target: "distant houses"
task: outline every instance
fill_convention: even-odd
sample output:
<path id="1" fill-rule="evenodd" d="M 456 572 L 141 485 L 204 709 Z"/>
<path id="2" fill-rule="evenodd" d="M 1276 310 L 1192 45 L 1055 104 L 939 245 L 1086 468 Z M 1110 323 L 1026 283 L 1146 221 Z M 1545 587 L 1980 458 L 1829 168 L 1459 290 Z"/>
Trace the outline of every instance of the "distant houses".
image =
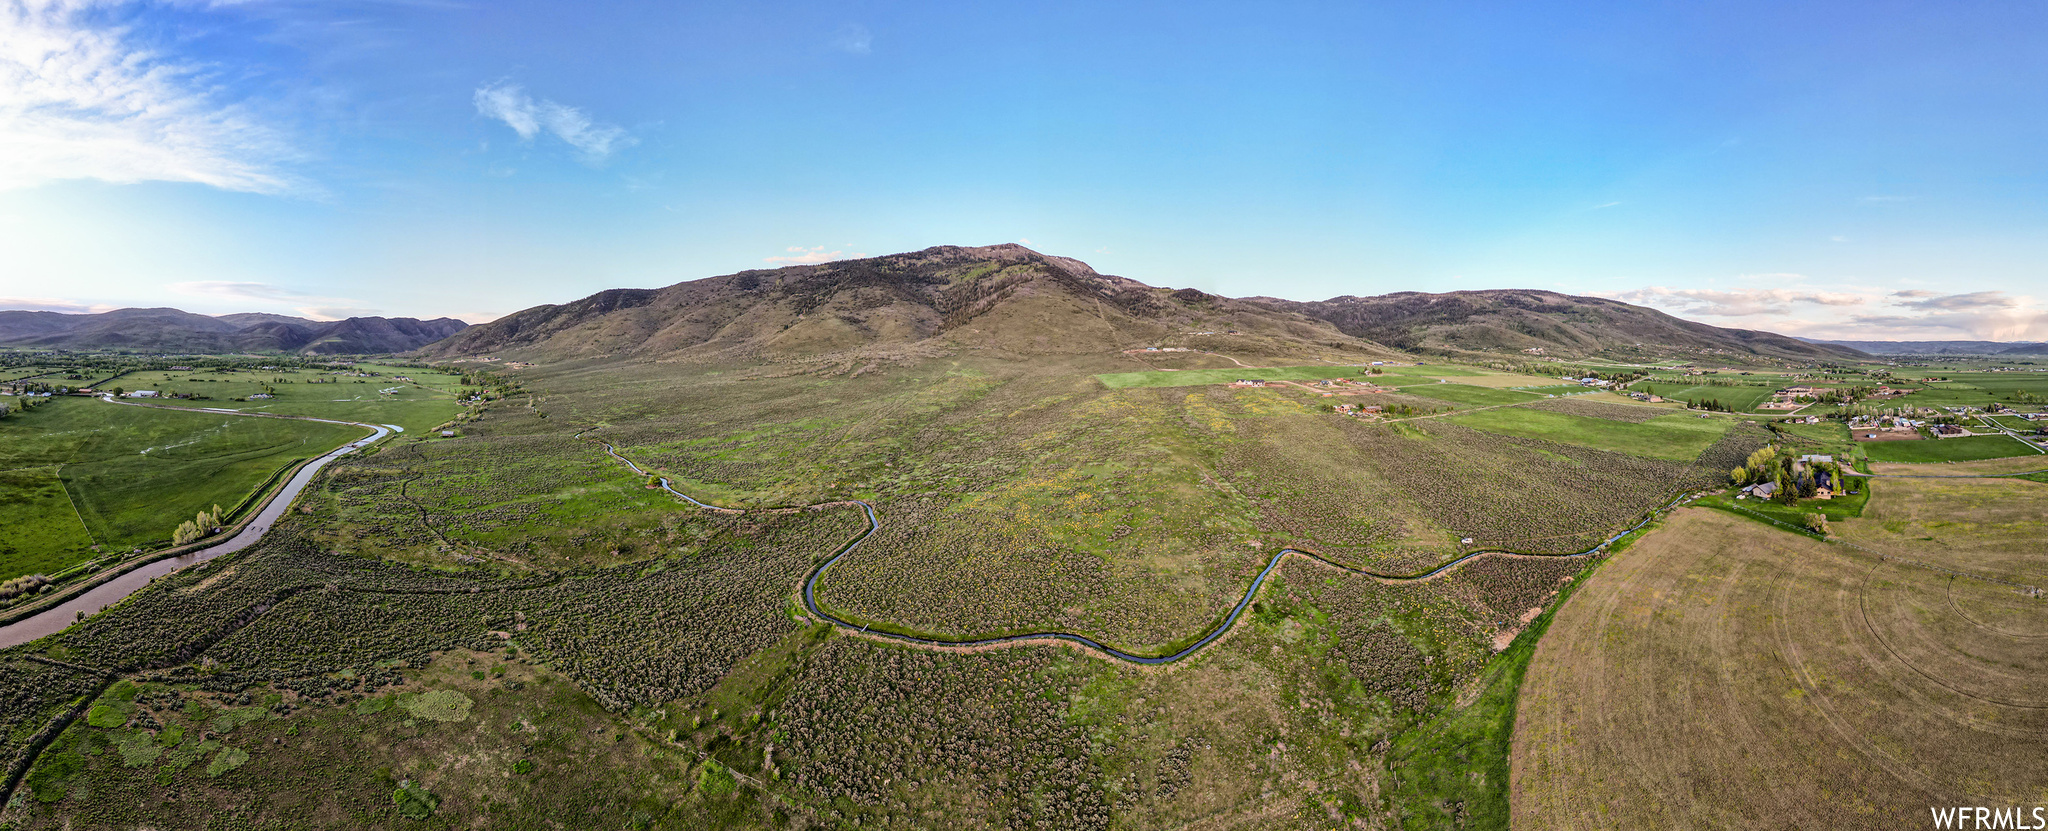
<path id="1" fill-rule="evenodd" d="M 1266 387 L 1269 383 L 1263 379 L 1238 379 L 1231 384 L 1232 387 Z"/>

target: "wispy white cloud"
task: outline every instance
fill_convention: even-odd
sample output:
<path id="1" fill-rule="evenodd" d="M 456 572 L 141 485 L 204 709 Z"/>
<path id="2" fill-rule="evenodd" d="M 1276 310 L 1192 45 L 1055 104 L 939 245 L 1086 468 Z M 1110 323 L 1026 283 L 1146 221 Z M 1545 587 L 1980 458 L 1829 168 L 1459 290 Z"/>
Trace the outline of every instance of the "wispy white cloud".
<path id="1" fill-rule="evenodd" d="M 1611 201 L 1609 202 L 1593 206 L 1590 210 L 1599 210 L 1618 206 L 1623 203 L 1619 201 Z"/>
<path id="2" fill-rule="evenodd" d="M 66 299 L 42 297 L 10 297 L 0 296 L 0 310 L 44 311 L 75 314 L 86 314 L 110 311 L 118 307 L 106 304 L 92 304 Z"/>
<path id="3" fill-rule="evenodd" d="M 831 46 L 836 49 L 853 55 L 867 55 L 872 53 L 873 37 L 871 31 L 864 25 L 849 23 L 837 30 L 831 41 Z"/>
<path id="4" fill-rule="evenodd" d="M 2023 304 L 2021 300 L 2007 295 L 2001 291 L 1982 291 L 1963 294 L 1941 295 L 1927 290 L 1911 290 L 1892 293 L 1893 305 L 1910 309 L 1932 311 L 1961 311 L 2015 308 Z"/>
<path id="5" fill-rule="evenodd" d="M 1656 286 L 1610 295 L 1623 301 L 1662 308 L 1684 314 L 1718 317 L 1745 317 L 1784 314 L 1795 305 L 1804 304 L 1834 307 L 1858 306 L 1867 304 L 1870 299 L 1862 295 L 1844 292 L 1781 288 L 1777 289 L 1684 289 Z"/>
<path id="6" fill-rule="evenodd" d="M 862 253 L 847 254 L 841 250 L 825 251 L 823 246 L 815 246 L 807 249 L 801 246 L 791 246 L 786 249 L 789 254 L 785 256 L 773 256 L 764 258 L 765 262 L 788 265 L 815 264 L 853 258 L 863 258 L 870 255 Z"/>
<path id="7" fill-rule="evenodd" d="M 288 307 L 301 316 L 316 320 L 332 320 L 377 314 L 380 310 L 368 307 L 360 301 L 347 298 L 323 297 L 266 283 L 226 281 L 192 281 L 172 284 L 168 287 L 175 293 L 221 301 Z"/>
<path id="8" fill-rule="evenodd" d="M 206 66 L 154 49 L 130 28 L 112 23 L 108 8 L 123 5 L 119 0 L 14 0 L 0 3 L 0 189 L 29 187 L 62 179 L 95 179 L 118 183 L 150 181 L 192 182 L 235 191 L 278 193 L 304 188 L 280 166 L 300 156 L 282 130 L 257 115 L 246 103 L 227 99 Z"/>
<path id="9" fill-rule="evenodd" d="M 519 85 L 505 81 L 480 86 L 474 93 L 473 102 L 479 114 L 502 121 L 524 140 L 530 142 L 545 131 L 576 149 L 585 161 L 592 164 L 602 163 L 616 152 L 638 143 L 623 127 L 594 121 L 577 108 L 546 99 L 535 100 Z"/>
<path id="10" fill-rule="evenodd" d="M 1897 204 L 1917 200 L 1918 196 L 1900 195 L 1871 195 L 1862 197 L 1861 202 L 1868 204 Z"/>
<path id="11" fill-rule="evenodd" d="M 2032 298 L 1993 291 L 1947 294 L 1924 289 L 1891 290 L 1863 285 L 1816 287 L 1802 274 L 1773 275 L 1779 287 L 1726 290 L 1683 289 L 1653 287 L 1603 295 L 1688 317 L 1705 318 L 1711 322 L 1816 338 L 1844 340 L 2048 340 L 2048 311 Z"/>

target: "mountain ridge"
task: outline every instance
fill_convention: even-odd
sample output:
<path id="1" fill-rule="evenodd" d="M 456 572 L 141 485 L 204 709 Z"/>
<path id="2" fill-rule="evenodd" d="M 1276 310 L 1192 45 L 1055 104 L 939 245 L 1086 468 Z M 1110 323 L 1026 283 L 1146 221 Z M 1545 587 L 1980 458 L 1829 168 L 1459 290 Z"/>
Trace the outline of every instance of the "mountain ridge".
<path id="1" fill-rule="evenodd" d="M 2048 356 L 2048 342 L 2007 342 L 1974 340 L 1924 341 L 1833 340 L 1798 338 L 1810 343 L 1846 346 L 1874 355 L 1959 355 L 1993 357 L 2004 356 Z"/>
<path id="2" fill-rule="evenodd" d="M 1098 272 L 1080 260 L 1046 255 L 1016 244 L 973 247 L 939 246 L 902 254 L 718 275 L 653 289 L 608 289 L 568 303 L 536 306 L 475 327 L 424 350 L 429 356 L 448 357 L 504 350 L 530 350 L 559 357 L 619 354 L 688 358 L 813 356 L 859 348 L 934 345 L 997 348 L 1024 354 L 1104 351 L 1156 344 L 1210 330 L 1237 348 L 1258 352 L 1310 343 L 1372 355 L 1392 356 L 1394 351 L 1343 335 L 1326 322 L 1256 303 L 1214 296 L 1190 289 L 1172 290 Z"/>
<path id="3" fill-rule="evenodd" d="M 1812 343 L 1772 332 L 1719 327 L 1675 317 L 1661 311 L 1606 298 L 1570 295 L 1541 289 L 1490 289 L 1431 293 L 1407 291 L 1373 296 L 1342 296 L 1321 301 L 1295 301 L 1267 297 L 1251 298 L 1329 321 L 1346 333 L 1407 350 L 1448 355 L 1521 353 L 1570 358 L 1607 357 L 1650 358 L 1752 356 L 1798 361 L 1855 360 L 1870 357 L 1852 348 Z"/>
<path id="4" fill-rule="evenodd" d="M 1709 326 L 1615 300 L 1515 289 L 1434 293 L 1408 292 L 1307 302 L 1270 297 L 1231 298 L 1186 288 L 1176 290 L 1099 272 L 1078 259 L 1047 255 L 1014 243 L 979 247 L 939 246 L 901 254 L 717 275 L 656 288 L 611 288 L 567 303 L 538 305 L 471 328 L 422 350 L 434 358 L 522 350 L 555 357 L 616 355 L 699 357 L 805 355 L 854 348 L 932 343 L 1051 352 L 1087 351 L 1180 343 L 1199 333 L 1212 346 L 1271 351 L 1288 343 L 1388 355 L 1410 352 L 1458 357 L 1530 357 L 1757 358 L 1801 362 L 1868 359 L 1854 348 L 1809 343 L 1775 333 Z"/>
<path id="5" fill-rule="evenodd" d="M 458 333 L 470 325 L 454 318 L 423 320 L 412 318 L 354 317 L 330 322 L 265 313 L 237 313 L 210 317 L 167 307 L 119 309 L 92 314 L 12 310 L 0 311 L 0 346 L 187 352 L 273 351 L 306 354 L 367 354 L 409 352 Z"/>

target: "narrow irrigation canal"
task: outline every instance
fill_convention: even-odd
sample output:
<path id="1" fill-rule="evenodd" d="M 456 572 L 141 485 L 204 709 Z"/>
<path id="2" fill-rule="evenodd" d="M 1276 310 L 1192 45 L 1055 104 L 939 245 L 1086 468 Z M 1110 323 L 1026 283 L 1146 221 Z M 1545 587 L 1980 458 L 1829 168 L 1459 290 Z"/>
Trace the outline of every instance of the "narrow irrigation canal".
<path id="1" fill-rule="evenodd" d="M 1193 655 L 1226 634 L 1237 622 L 1267 580 L 1287 557 L 1298 556 L 1327 566 L 1388 583 L 1414 582 L 1432 579 L 1478 557 L 1491 556 L 1532 559 L 1574 559 L 1596 555 L 1621 538 L 1640 529 L 1667 512 L 1694 499 L 1690 494 L 1678 497 L 1625 530 L 1582 552 L 1558 555 L 1536 555 L 1494 550 L 1473 551 L 1422 573 L 1399 575 L 1381 573 L 1335 562 L 1313 552 L 1284 547 L 1271 558 L 1226 617 L 1192 643 L 1170 654 L 1150 655 L 1129 652 L 1076 633 L 1050 631 L 985 638 L 952 639 L 903 634 L 853 622 L 821 608 L 815 597 L 815 587 L 824 574 L 878 531 L 881 523 L 873 504 L 860 500 L 844 500 L 801 507 L 805 509 L 857 504 L 865 513 L 869 527 L 809 572 L 801 588 L 801 600 L 807 612 L 838 627 L 859 634 L 918 646 L 951 649 L 1056 641 L 1072 643 L 1117 660 L 1144 665 L 1169 664 Z M 706 503 L 676 489 L 666 477 L 655 477 L 661 487 L 669 493 L 700 508 L 741 515 L 749 511 Z M 600 441 L 607 453 L 644 477 L 653 475 L 617 451 L 615 445 Z M 755 510 L 784 511 L 788 508 Z"/>
<path id="2" fill-rule="evenodd" d="M 119 601 L 148 585 L 153 579 L 253 545 L 289 510 L 295 499 L 325 465 L 339 457 L 375 443 L 394 431 L 388 426 L 363 423 L 207 409 L 199 412 L 312 421 L 351 425 L 372 431 L 371 435 L 333 450 L 304 465 L 237 534 L 222 542 L 192 552 L 144 564 L 43 611 L 0 628 L 0 649 L 26 643 L 64 630 L 81 619 Z M 107 402 L 132 406 L 150 406 L 116 401 L 108 396 Z M 162 408 L 189 411 L 184 408 Z"/>

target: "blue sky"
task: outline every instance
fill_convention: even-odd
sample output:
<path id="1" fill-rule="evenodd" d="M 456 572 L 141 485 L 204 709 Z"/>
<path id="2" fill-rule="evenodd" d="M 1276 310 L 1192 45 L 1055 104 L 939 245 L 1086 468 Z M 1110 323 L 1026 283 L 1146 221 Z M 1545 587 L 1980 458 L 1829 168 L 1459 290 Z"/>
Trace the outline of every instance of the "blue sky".
<path id="1" fill-rule="evenodd" d="M 672 3 L 0 0 L 0 306 L 65 311 L 162 304 L 198 311 L 489 317 L 618 286 L 650 286 L 796 261 L 1014 241 L 1157 285 L 1300 298 L 1524 286 L 1617 297 L 1708 322 L 1835 338 L 2048 340 L 2048 9 L 2043 3 L 1032 3 Z"/>

